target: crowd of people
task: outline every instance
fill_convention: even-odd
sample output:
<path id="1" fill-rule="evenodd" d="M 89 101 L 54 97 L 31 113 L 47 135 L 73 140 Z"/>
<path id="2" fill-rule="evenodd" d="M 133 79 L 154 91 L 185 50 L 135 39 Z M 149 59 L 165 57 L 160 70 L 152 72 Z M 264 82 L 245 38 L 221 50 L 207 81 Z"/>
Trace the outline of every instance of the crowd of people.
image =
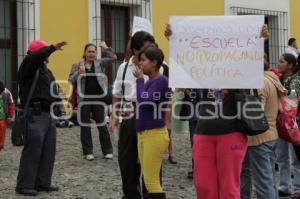
<path id="1" fill-rule="evenodd" d="M 190 102 L 193 106 L 180 105 L 179 115 L 183 117 L 193 113 L 189 119 L 182 119 L 188 122 L 192 152 L 192 171 L 188 173 L 188 177 L 193 178 L 197 199 L 251 199 L 255 188 L 257 199 L 277 199 L 282 196 L 289 196 L 293 199 L 300 199 L 300 146 L 290 144 L 279 138 L 276 125 L 280 98 L 288 96 L 294 91 L 300 97 L 300 52 L 294 38 L 290 39 L 285 53 L 279 58 L 277 71 L 270 67 L 267 55 L 264 61 L 264 88 L 249 92 L 259 97 L 269 126 L 268 130 L 255 136 L 247 136 L 237 117 L 237 103 L 234 96 L 246 90 L 238 89 L 198 89 L 182 88 L 174 90 L 170 89 L 168 83 L 168 67 L 164 61 L 164 54 L 152 35 L 144 31 L 138 31 L 130 37 L 124 62 L 119 66 L 112 90 L 110 89 L 105 72 L 118 57 L 104 42 L 100 43 L 102 58 L 97 60 L 97 46 L 89 43 L 84 47 L 83 58 L 72 66 L 68 81 L 74 86 L 70 100 L 73 109 L 77 109 L 77 119 L 80 126 L 80 134 L 83 157 L 90 161 L 94 160 L 90 121 L 94 120 L 98 130 L 102 151 L 105 159 L 113 159 L 113 149 L 109 133 L 118 129 L 119 136 L 118 145 L 118 160 L 122 181 L 123 199 L 163 199 L 167 197 L 162 186 L 162 161 L 165 153 L 169 151 L 169 160 L 173 164 L 171 136 L 172 128 L 171 121 L 173 108 L 172 99 L 176 93 L 182 93 L 183 97 L 179 101 Z M 51 114 L 51 104 L 60 101 L 58 90 L 50 85 L 56 80 L 47 65 L 49 56 L 68 44 L 64 41 L 51 46 L 39 39 L 29 43 L 28 52 L 21 65 L 18 72 L 19 97 L 20 101 L 19 108 L 25 108 L 28 100 L 28 112 L 26 126 L 26 141 L 22 152 L 17 180 L 16 192 L 23 195 L 36 196 L 41 191 L 59 191 L 59 187 L 51 184 L 56 151 L 56 131 L 55 122 Z M 14 102 L 8 89 L 0 81 L 0 151 L 4 146 L 6 126 L 12 120 L 14 111 Z M 204 119 L 198 117 L 208 118 L 217 106 L 220 106 L 226 116 Z M 261 38 L 268 39 L 269 33 L 267 27 L 262 26 Z M 168 25 L 165 31 L 166 40 L 172 36 L 172 28 Z M 279 187 L 275 176 L 276 163 L 280 172 Z M 106 120 L 107 108 L 111 104 L 110 119 L 108 125 Z M 31 96 L 32 85 L 37 74 L 38 81 Z M 197 102 L 205 102 L 198 106 Z M 300 115 L 296 119 L 300 123 Z"/>

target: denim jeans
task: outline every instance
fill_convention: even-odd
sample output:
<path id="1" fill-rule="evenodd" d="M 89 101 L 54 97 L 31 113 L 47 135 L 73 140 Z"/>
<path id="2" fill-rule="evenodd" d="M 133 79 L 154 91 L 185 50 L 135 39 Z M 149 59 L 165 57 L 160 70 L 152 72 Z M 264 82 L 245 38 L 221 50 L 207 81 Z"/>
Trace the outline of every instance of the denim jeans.
<path id="1" fill-rule="evenodd" d="M 276 141 L 271 141 L 255 146 L 249 146 L 243 164 L 241 178 L 241 199 L 251 199 L 252 189 L 252 185 L 254 185 L 256 191 L 257 199 L 278 199 L 278 195 L 276 186 L 275 175 L 275 147 Z"/>
<path id="2" fill-rule="evenodd" d="M 278 190 L 285 192 L 289 192 L 290 191 L 291 183 L 291 176 L 290 178 L 291 173 L 290 162 L 292 162 L 293 170 L 293 174 L 294 176 L 292 184 L 293 184 L 294 192 L 300 192 L 300 164 L 296 157 L 295 158 L 295 153 L 293 148 L 290 144 L 285 141 L 281 139 L 279 139 L 276 144 L 277 163 L 278 163 L 280 174 L 280 178 Z"/>

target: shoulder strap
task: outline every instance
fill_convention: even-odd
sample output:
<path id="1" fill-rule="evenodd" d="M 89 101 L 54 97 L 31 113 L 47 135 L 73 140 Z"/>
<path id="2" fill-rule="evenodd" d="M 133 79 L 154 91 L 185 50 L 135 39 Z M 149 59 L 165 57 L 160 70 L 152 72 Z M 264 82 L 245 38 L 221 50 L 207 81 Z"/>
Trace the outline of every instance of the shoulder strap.
<path id="1" fill-rule="evenodd" d="M 129 63 L 129 61 L 128 61 L 125 66 L 124 71 L 123 69 L 122 83 L 121 87 L 122 89 L 122 97 L 124 100 L 125 96 L 124 98 L 125 90 L 125 84 L 124 86 L 125 77 Z"/>
<path id="2" fill-rule="evenodd" d="M 35 74 L 34 79 L 32 84 L 28 95 L 26 101 L 24 109 L 24 113 L 26 114 L 28 110 L 29 104 L 31 99 L 37 83 L 40 71 L 38 70 L 40 69 L 38 69 Z"/>

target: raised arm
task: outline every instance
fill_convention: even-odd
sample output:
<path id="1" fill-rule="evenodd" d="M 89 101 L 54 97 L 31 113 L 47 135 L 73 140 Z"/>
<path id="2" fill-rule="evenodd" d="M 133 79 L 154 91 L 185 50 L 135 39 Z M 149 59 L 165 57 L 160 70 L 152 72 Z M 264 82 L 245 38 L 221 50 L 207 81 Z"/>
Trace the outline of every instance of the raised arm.
<path id="1" fill-rule="evenodd" d="M 53 52 L 57 50 L 61 50 L 62 46 L 66 45 L 66 42 L 62 42 L 55 45 L 53 45 L 47 46 L 38 50 L 34 52 L 29 51 L 27 56 L 26 56 L 22 62 L 20 67 L 18 71 L 18 81 L 19 83 L 27 80 L 28 79 L 33 78 L 36 73 L 36 72 L 40 67 L 44 67 L 47 61 L 47 59 Z"/>
<path id="2" fill-rule="evenodd" d="M 102 41 L 99 45 L 99 46 L 102 50 L 103 56 L 104 54 L 103 58 L 100 59 L 102 65 L 105 66 L 112 64 L 116 59 L 117 61 L 117 57 L 115 53 L 114 53 L 112 48 L 108 47 L 104 41 Z"/>
<path id="3" fill-rule="evenodd" d="M 30 52 L 28 59 L 33 63 L 31 64 L 39 65 L 45 61 L 54 51 L 58 50 L 62 50 L 63 49 L 61 48 L 67 44 L 66 42 L 61 42 L 54 45 L 51 45 L 43 48 L 35 52 Z"/>

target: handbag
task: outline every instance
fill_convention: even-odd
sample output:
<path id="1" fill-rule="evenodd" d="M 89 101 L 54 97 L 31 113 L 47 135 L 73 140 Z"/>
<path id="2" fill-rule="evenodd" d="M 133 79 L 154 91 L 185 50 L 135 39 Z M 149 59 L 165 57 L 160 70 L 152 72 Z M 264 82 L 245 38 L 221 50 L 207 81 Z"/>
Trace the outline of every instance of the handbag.
<path id="1" fill-rule="evenodd" d="M 243 132 L 248 136 L 253 136 L 261 134 L 265 132 L 269 129 L 269 125 L 264 112 L 260 99 L 259 99 L 257 90 L 254 90 L 255 94 L 255 95 L 248 94 L 244 89 L 240 93 L 236 93 L 235 96 L 235 100 L 238 106 L 241 110 L 240 115 L 238 119 L 241 125 L 242 129 Z"/>
<path id="2" fill-rule="evenodd" d="M 15 120 L 12 126 L 11 137 L 12 144 L 15 146 L 20 146 L 25 145 L 26 140 L 27 122 L 27 116 L 29 105 L 31 99 L 37 83 L 39 75 L 39 70 L 37 70 L 27 98 L 26 101 L 25 105 L 23 109 L 19 108 L 16 108 L 16 113 Z"/>
<path id="3" fill-rule="evenodd" d="M 276 125 L 279 137 L 282 139 L 295 145 L 300 145 L 300 131 L 296 121 L 297 109 L 297 104 L 293 102 L 293 101 L 286 97 L 284 97 L 279 99 L 279 110 L 277 118 L 277 122 Z"/>

